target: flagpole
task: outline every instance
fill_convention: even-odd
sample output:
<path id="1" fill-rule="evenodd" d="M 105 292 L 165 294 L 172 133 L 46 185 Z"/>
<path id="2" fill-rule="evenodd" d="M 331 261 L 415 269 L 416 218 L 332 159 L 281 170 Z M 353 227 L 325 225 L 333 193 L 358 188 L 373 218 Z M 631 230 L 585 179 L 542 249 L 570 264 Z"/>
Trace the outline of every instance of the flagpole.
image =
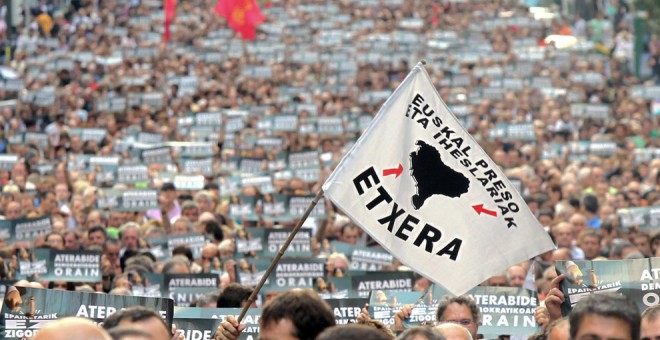
<path id="1" fill-rule="evenodd" d="M 297 233 L 301 228 L 303 224 L 311 213 L 313 209 L 317 204 L 319 200 L 323 197 L 323 191 L 321 188 L 307 208 L 303 215 L 291 232 L 288 238 L 282 246 L 277 254 L 272 261 L 257 285 L 254 289 L 247 302 L 237 319 L 239 324 L 246 314 L 249 308 L 254 302 L 258 294 L 273 270 L 294 238 Z"/>

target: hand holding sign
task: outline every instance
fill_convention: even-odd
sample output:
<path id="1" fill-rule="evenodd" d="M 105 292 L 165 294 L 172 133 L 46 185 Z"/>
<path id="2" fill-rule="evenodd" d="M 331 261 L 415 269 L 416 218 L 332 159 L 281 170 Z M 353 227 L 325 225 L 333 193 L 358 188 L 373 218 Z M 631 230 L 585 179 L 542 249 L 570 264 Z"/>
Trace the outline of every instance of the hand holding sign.
<path id="1" fill-rule="evenodd" d="M 241 332 L 246 328 L 246 324 L 241 324 L 232 316 L 228 316 L 226 320 L 221 323 L 218 327 L 214 339 L 217 340 L 235 340 L 239 337 Z"/>
<path id="2" fill-rule="evenodd" d="M 550 317 L 549 323 L 562 317 L 561 310 L 561 305 L 564 301 L 565 297 L 560 287 L 560 285 L 564 278 L 564 275 L 562 274 L 553 279 L 551 283 L 551 288 L 544 302 Z"/>
<path id="3" fill-rule="evenodd" d="M 406 305 L 400 309 L 395 315 L 395 319 L 394 328 L 395 331 L 404 330 L 405 328 L 404 321 L 410 318 L 411 313 L 413 308 L 413 305 Z"/>

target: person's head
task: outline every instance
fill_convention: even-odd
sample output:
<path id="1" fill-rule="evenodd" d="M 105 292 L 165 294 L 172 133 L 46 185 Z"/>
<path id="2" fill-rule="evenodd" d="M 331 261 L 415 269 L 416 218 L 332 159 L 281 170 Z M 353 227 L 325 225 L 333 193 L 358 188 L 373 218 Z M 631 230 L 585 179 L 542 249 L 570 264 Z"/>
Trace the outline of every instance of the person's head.
<path id="1" fill-rule="evenodd" d="M 609 339 L 640 340 L 640 323 L 641 319 L 640 314 L 635 304 L 625 296 L 615 293 L 603 293 L 590 295 L 580 300 L 572 311 L 569 317 L 571 339 L 578 340 Z"/>
<path id="2" fill-rule="evenodd" d="M 648 257 L 652 255 L 651 252 L 651 246 L 650 241 L 651 239 L 648 233 L 641 233 L 636 235 L 633 239 L 633 243 L 641 253 Z"/>
<path id="3" fill-rule="evenodd" d="M 80 236 L 77 231 L 73 230 L 68 230 L 64 232 L 64 248 L 67 250 L 79 250 L 81 247 Z"/>
<path id="4" fill-rule="evenodd" d="M 490 277 L 486 282 L 487 286 L 496 287 L 504 287 L 508 286 L 509 282 L 508 284 L 507 274 L 508 273 L 504 272 L 503 273 L 496 275 Z"/>
<path id="5" fill-rule="evenodd" d="M 174 202 L 175 201 L 177 197 L 177 193 L 175 185 L 172 183 L 166 182 L 168 183 L 164 183 L 161 187 L 161 196 L 165 201 L 166 204 L 170 204 Z"/>
<path id="6" fill-rule="evenodd" d="M 586 226 L 587 220 L 585 216 L 579 213 L 575 213 L 570 217 L 569 222 L 573 227 L 574 231 L 578 234 L 583 230 L 587 227 Z"/>
<path id="7" fill-rule="evenodd" d="M 131 326 L 133 327 L 116 327 L 108 331 L 113 340 L 149 340 L 153 339 L 150 333 L 143 329 L 137 327 Z"/>
<path id="8" fill-rule="evenodd" d="M 471 334 L 467 329 L 460 325 L 455 323 L 445 322 L 446 323 L 441 323 L 435 326 L 434 329 L 435 330 L 442 335 L 445 339 L 450 340 L 472 340 L 473 338 Z"/>
<path id="9" fill-rule="evenodd" d="M 104 212 L 100 210 L 93 210 L 88 213 L 87 218 L 85 221 L 86 227 L 90 228 L 94 226 L 106 226 L 107 224 L 107 220 L 106 216 Z"/>
<path id="10" fill-rule="evenodd" d="M 202 222 L 204 227 L 203 229 L 203 233 L 212 239 L 215 244 L 220 243 L 224 238 L 224 234 L 220 225 L 215 219 Z"/>
<path id="11" fill-rule="evenodd" d="M 172 226 L 172 232 L 170 232 L 174 235 L 183 235 L 191 233 L 193 228 L 191 221 L 187 218 L 185 217 L 181 217 L 176 220 Z"/>
<path id="12" fill-rule="evenodd" d="M 53 211 L 57 206 L 57 202 L 55 193 L 51 191 L 40 192 L 39 197 L 40 201 L 39 202 L 40 206 L 39 206 L 41 211 L 45 213 L 49 213 Z"/>
<path id="13" fill-rule="evenodd" d="M 214 258 L 218 257 L 219 259 L 219 253 L 217 245 L 209 243 L 210 244 L 207 244 L 202 247 L 201 256 L 201 265 L 203 266 L 208 264 L 212 262 Z"/>
<path id="14" fill-rule="evenodd" d="M 213 200 L 210 193 L 205 191 L 201 191 L 194 195 L 194 201 L 197 205 L 199 209 L 199 213 L 208 212 L 213 212 Z"/>
<path id="15" fill-rule="evenodd" d="M 70 192 L 69 187 L 67 183 L 61 183 L 61 182 L 56 184 L 54 189 L 56 196 L 58 202 L 68 202 L 70 198 Z"/>
<path id="16" fill-rule="evenodd" d="M 575 236 L 574 228 L 571 224 L 564 222 L 558 224 L 552 228 L 552 233 L 556 241 L 558 247 L 568 248 L 572 248 L 572 242 Z"/>
<path id="17" fill-rule="evenodd" d="M 616 260 L 621 260 L 626 258 L 630 254 L 634 252 L 638 252 L 637 247 L 628 241 L 620 239 L 613 240 L 609 256 L 609 259 Z"/>
<path id="18" fill-rule="evenodd" d="M 335 326 L 327 328 L 319 334 L 316 340 L 391 340 L 392 338 L 379 331 L 374 328 L 365 325 L 355 324 L 349 324 L 347 325 Z"/>
<path id="19" fill-rule="evenodd" d="M 61 234 L 53 232 L 51 232 L 45 237 L 45 241 L 51 248 L 60 250 L 64 250 L 64 238 Z"/>
<path id="20" fill-rule="evenodd" d="M 162 270 L 162 273 L 167 274 L 189 274 L 190 272 L 189 263 L 185 257 L 181 256 L 174 256 L 172 259 L 164 263 Z"/>
<path id="21" fill-rule="evenodd" d="M 76 317 L 67 317 L 50 322 L 43 326 L 39 331 L 32 339 L 37 340 L 110 340 L 112 339 L 107 332 L 92 321 L 84 318 Z"/>
<path id="22" fill-rule="evenodd" d="M 396 337 L 396 340 L 445 340 L 446 338 L 436 330 L 432 328 L 428 327 L 420 326 L 412 327 L 407 329 Z"/>
<path id="23" fill-rule="evenodd" d="M 554 321 L 549 324 L 545 332 L 546 336 L 548 340 L 570 340 L 569 322 L 567 317 L 565 317 Z"/>
<path id="24" fill-rule="evenodd" d="M 325 329 L 335 325 L 335 320 L 333 312 L 326 302 L 319 298 L 313 291 L 293 290 L 281 294 L 265 305 L 263 309 L 260 321 L 260 338 L 263 340 L 291 340 L 295 339 L 302 340 L 313 340 Z"/>
<path id="25" fill-rule="evenodd" d="M 343 225 L 340 230 L 339 241 L 351 244 L 355 244 L 358 242 L 361 232 L 360 228 L 354 224 L 349 222 Z"/>
<path id="26" fill-rule="evenodd" d="M 251 287 L 246 286 L 236 283 L 231 283 L 223 289 L 219 296 L 217 300 L 217 308 L 243 308 L 245 304 L 248 300 L 253 291 Z"/>
<path id="27" fill-rule="evenodd" d="M 507 279 L 509 286 L 514 287 L 522 287 L 525 281 L 526 273 L 523 267 L 519 265 L 515 265 L 508 268 L 506 272 Z"/>
<path id="28" fill-rule="evenodd" d="M 107 258 L 109 262 L 114 264 L 114 263 L 119 260 L 119 255 L 121 247 L 121 244 L 119 240 L 111 238 L 108 238 L 103 245 L 103 255 Z"/>
<path id="29" fill-rule="evenodd" d="M 193 201 L 185 201 L 182 205 L 181 210 L 182 210 L 181 214 L 182 216 L 187 218 L 190 222 L 195 223 L 198 221 L 200 213 L 200 209 L 198 205 L 198 204 Z"/>
<path id="30" fill-rule="evenodd" d="M 107 233 L 105 229 L 101 226 L 94 226 L 88 230 L 88 237 L 89 245 L 96 245 L 103 246 L 105 242 L 107 239 Z"/>
<path id="31" fill-rule="evenodd" d="M 578 245 L 584 252 L 586 260 L 591 260 L 596 257 L 600 256 L 601 248 L 602 235 L 596 230 L 592 229 L 584 229 L 580 234 L 578 238 Z"/>
<path id="32" fill-rule="evenodd" d="M 21 218 L 23 214 L 22 213 L 21 205 L 20 203 L 16 201 L 11 201 L 13 202 L 8 203 L 7 208 L 5 212 L 5 218 L 8 220 L 16 219 Z"/>
<path id="33" fill-rule="evenodd" d="M 436 314 L 436 320 L 440 322 L 449 322 L 459 324 L 467 329 L 476 340 L 480 319 L 479 311 L 478 307 L 473 299 L 464 295 L 456 297 L 450 296 L 445 296 L 440 300 Z"/>
<path id="34" fill-rule="evenodd" d="M 660 338 L 660 305 L 655 305 L 647 308 L 641 315 L 641 331 L 640 336 L 642 340 L 652 340 Z"/>
<path id="35" fill-rule="evenodd" d="M 137 250 L 139 246 L 139 227 L 136 223 L 132 222 L 128 222 L 122 226 L 119 233 L 122 246 L 122 248 L 126 249 Z"/>
<path id="36" fill-rule="evenodd" d="M 169 340 L 171 337 L 171 332 L 163 320 L 158 312 L 142 306 L 134 306 L 116 312 L 105 319 L 103 325 L 106 330 L 110 330 L 119 327 L 137 327 L 146 331 L 150 334 L 154 340 Z"/>

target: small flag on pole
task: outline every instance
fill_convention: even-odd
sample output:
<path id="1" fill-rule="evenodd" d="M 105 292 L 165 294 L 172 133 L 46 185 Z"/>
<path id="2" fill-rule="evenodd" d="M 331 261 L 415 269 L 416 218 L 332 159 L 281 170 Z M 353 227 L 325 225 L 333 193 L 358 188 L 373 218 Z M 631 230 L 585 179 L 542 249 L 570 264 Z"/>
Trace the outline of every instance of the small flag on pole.
<path id="1" fill-rule="evenodd" d="M 323 185 L 325 195 L 385 248 L 404 263 L 457 295 L 463 294 L 489 277 L 500 273 L 510 266 L 529 259 L 554 247 L 551 240 L 508 179 L 461 125 L 439 96 L 422 64 L 418 64 L 389 98 L 363 134 Z"/>

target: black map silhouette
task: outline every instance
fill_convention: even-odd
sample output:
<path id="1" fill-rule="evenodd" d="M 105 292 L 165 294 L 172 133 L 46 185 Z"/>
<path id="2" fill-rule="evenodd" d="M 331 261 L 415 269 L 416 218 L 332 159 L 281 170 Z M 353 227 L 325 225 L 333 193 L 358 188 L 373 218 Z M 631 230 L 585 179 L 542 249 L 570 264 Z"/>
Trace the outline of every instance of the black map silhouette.
<path id="1" fill-rule="evenodd" d="M 452 169 L 444 163 L 438 150 L 423 141 L 419 140 L 415 143 L 420 148 L 410 154 L 411 162 L 411 175 L 416 183 L 417 194 L 412 196 L 412 202 L 413 206 L 416 210 L 420 209 L 427 199 L 434 195 L 442 195 L 453 198 L 458 197 L 467 192 L 469 187 L 469 180 L 462 174 Z"/>

